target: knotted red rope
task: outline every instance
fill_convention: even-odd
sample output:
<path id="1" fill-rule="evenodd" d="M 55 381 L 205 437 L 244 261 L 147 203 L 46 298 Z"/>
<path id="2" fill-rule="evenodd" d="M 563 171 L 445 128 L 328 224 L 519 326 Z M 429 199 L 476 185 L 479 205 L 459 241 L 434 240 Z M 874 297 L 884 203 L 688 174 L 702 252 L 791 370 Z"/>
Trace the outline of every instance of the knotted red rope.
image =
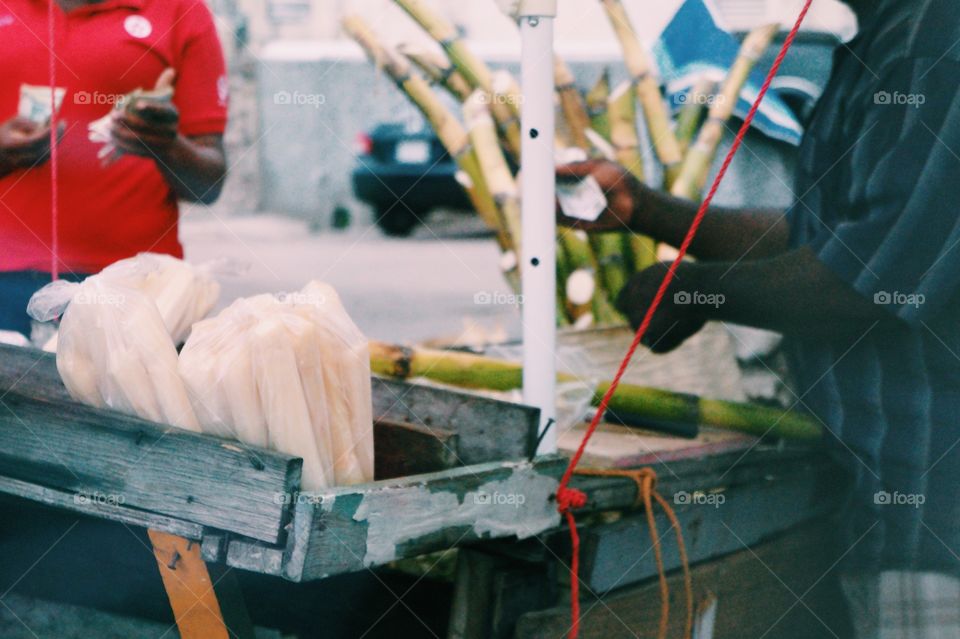
<path id="1" fill-rule="evenodd" d="M 812 4 L 812 0 L 805 0 L 804 5 L 767 75 L 756 99 L 752 105 L 729 150 L 680 247 L 640 325 L 622 362 L 612 382 L 602 398 L 579 447 L 571 459 L 561 480 L 556 494 L 558 509 L 565 519 L 570 531 L 572 554 L 570 567 L 571 581 L 571 608 L 572 618 L 569 638 L 574 639 L 578 638 L 580 619 L 579 594 L 579 538 L 572 510 L 586 504 L 587 499 L 584 493 L 569 486 L 573 474 L 604 414 L 649 326 L 654 315 L 675 276 L 677 268 L 684 258 L 712 202 L 762 103 Z M 648 518 L 652 516 L 648 509 Z"/>
<path id="2" fill-rule="evenodd" d="M 57 62 L 55 53 L 56 45 L 55 37 L 56 33 L 56 0 L 48 0 L 48 40 L 49 62 L 49 85 L 51 94 L 50 139 L 51 208 L 51 280 L 57 280 L 59 276 L 59 211 L 58 170 L 59 166 L 58 135 L 57 73 L 56 66 Z"/>

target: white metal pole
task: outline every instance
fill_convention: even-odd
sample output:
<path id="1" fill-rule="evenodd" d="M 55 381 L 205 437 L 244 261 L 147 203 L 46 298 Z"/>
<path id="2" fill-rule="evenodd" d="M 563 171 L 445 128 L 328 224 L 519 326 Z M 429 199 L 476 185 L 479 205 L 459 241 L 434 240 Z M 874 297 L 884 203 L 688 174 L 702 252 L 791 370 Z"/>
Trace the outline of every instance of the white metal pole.
<path id="1" fill-rule="evenodd" d="M 549 428 L 538 449 L 538 455 L 556 452 L 556 426 L 551 424 L 556 418 L 556 248 L 554 139 L 555 135 L 553 57 L 553 24 L 556 11 L 556 0 L 521 0 L 518 14 L 522 46 L 521 60 L 522 110 L 521 184 L 522 204 L 522 264 L 523 302 L 522 307 L 524 368 L 523 381 L 524 401 L 541 409 L 541 430 Z"/>

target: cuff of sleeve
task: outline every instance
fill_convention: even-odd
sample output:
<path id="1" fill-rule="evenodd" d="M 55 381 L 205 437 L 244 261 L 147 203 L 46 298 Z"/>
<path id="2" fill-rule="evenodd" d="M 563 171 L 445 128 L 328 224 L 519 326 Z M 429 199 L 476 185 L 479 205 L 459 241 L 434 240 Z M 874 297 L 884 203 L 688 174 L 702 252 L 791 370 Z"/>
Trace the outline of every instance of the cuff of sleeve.
<path id="1" fill-rule="evenodd" d="M 180 132 L 186 136 L 213 135 L 217 134 L 221 135 L 225 132 L 227 121 L 225 117 L 221 116 L 184 121 L 180 122 Z"/>

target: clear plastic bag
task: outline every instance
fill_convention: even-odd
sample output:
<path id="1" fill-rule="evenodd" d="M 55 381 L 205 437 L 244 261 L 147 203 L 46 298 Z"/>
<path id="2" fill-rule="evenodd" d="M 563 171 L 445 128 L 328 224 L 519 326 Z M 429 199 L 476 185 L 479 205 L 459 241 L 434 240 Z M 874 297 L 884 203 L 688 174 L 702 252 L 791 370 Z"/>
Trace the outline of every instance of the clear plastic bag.
<path id="1" fill-rule="evenodd" d="M 368 341 L 350 319 L 332 287 L 314 281 L 298 292 L 280 296 L 262 295 L 237 301 L 213 318 L 197 323 L 181 353 L 179 371 L 188 389 L 204 433 L 234 437 L 248 444 L 267 447 L 304 458 L 302 486 L 306 491 L 373 480 L 373 428 Z"/>
<path id="2" fill-rule="evenodd" d="M 154 302 L 175 345 L 184 344 L 193 324 L 209 315 L 219 299 L 221 288 L 215 276 L 231 272 L 232 266 L 223 262 L 211 262 L 195 265 L 168 255 L 153 253 L 141 253 L 133 257 L 117 261 L 104 269 L 97 275 L 100 280 L 120 287 L 133 289 L 143 293 Z M 59 338 L 55 336 L 43 346 L 48 352 L 56 352 Z"/>
<path id="3" fill-rule="evenodd" d="M 154 421 L 196 431 L 200 429 L 177 369 L 177 352 L 155 304 L 144 293 L 96 275 L 79 284 L 61 281 L 49 284 L 32 296 L 27 311 L 37 321 L 49 321 L 62 314 L 57 353 L 57 367 L 66 388 L 74 399 L 96 407 L 106 407 Z"/>
<path id="4" fill-rule="evenodd" d="M 195 265 L 168 255 L 152 253 L 141 253 L 134 257 L 118 261 L 104 269 L 99 276 L 118 285 L 133 288 L 142 292 L 154 301 L 175 344 L 184 343 L 194 323 L 207 316 L 218 301 L 221 289 L 214 275 L 221 266 L 217 262 Z"/>

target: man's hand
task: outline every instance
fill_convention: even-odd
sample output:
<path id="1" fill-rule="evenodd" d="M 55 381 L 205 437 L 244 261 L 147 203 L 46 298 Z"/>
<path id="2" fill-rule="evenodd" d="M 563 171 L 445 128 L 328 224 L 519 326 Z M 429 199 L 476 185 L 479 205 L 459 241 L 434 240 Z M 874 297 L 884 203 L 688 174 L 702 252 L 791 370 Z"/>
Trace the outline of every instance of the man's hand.
<path id="1" fill-rule="evenodd" d="M 688 290 L 692 282 L 688 282 L 686 288 L 683 280 L 684 265 L 682 264 L 656 311 L 643 340 L 643 344 L 656 353 L 667 353 L 678 347 L 687 339 L 701 330 L 707 321 L 706 315 L 701 312 L 700 300 L 696 291 Z M 617 302 L 618 309 L 625 315 L 635 330 L 640 326 L 669 268 L 668 263 L 659 263 L 635 274 L 621 292 Z"/>
<path id="2" fill-rule="evenodd" d="M 50 125 L 42 125 L 23 117 L 16 117 L 0 124 L 0 177 L 18 169 L 30 168 L 44 162 L 49 154 L 50 146 Z"/>
<path id="3" fill-rule="evenodd" d="M 556 172 L 558 183 L 575 183 L 590 176 L 596 180 L 607 199 L 607 208 L 595 222 L 589 222 L 565 216 L 558 206 L 557 219 L 560 225 L 582 229 L 589 232 L 618 231 L 637 228 L 640 216 L 639 211 L 643 208 L 645 196 L 649 193 L 650 189 L 641 183 L 623 167 L 613 162 L 604 160 L 589 160 L 557 167 Z"/>
<path id="4" fill-rule="evenodd" d="M 148 100 L 140 100 L 130 109 L 121 110 L 116 116 L 110 133 L 115 147 L 125 153 L 153 159 L 161 159 L 167 157 L 178 141 L 179 114 L 173 104 L 164 104 Z"/>

